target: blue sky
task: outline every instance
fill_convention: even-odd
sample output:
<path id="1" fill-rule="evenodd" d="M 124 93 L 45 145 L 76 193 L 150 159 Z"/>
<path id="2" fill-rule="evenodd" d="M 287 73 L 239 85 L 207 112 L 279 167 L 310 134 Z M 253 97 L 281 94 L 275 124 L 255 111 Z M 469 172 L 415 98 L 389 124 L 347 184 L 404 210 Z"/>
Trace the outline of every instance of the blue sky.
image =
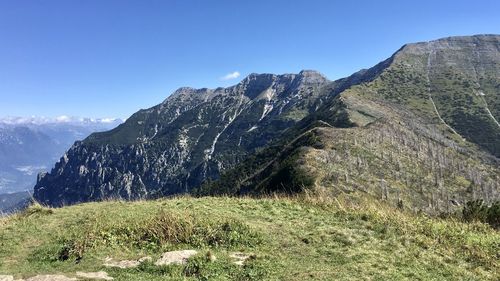
<path id="1" fill-rule="evenodd" d="M 405 43 L 430 40 L 448 36 L 488 33 L 500 34 L 500 1 L 437 1 L 351 1 L 317 0 L 207 1 L 181 0 L 177 1 L 129 0 L 0 0 L 0 116 L 52 116 L 67 115 L 93 117 L 127 117 L 138 109 L 150 107 L 164 100 L 172 91 L 181 86 L 204 87 L 228 86 L 236 83 L 250 73 L 289 73 L 307 69 L 316 69 L 331 79 L 344 77 L 362 68 L 368 68 L 388 57 Z M 230 73 L 234 79 L 221 79 Z"/>

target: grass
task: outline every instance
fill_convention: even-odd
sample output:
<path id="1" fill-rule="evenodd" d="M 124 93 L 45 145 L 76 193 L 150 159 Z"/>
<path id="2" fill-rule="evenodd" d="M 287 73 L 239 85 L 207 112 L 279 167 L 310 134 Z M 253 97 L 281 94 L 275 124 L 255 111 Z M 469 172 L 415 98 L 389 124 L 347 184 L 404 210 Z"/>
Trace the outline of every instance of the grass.
<path id="1" fill-rule="evenodd" d="M 368 199 L 346 200 L 303 196 L 292 198 L 265 198 L 261 199 L 212 197 L 198 198 L 185 197 L 152 201 L 90 203 L 56 209 L 50 209 L 37 205 L 20 214 L 0 219 L 0 273 L 26 277 L 38 274 L 61 273 L 71 277 L 77 271 L 106 271 L 117 280 L 374 280 L 497 280 L 500 276 L 499 254 L 500 250 L 500 234 L 484 224 L 478 223 L 465 224 L 452 219 L 439 219 L 403 212 Z M 102 267 L 103 261 L 108 256 L 117 259 L 134 259 L 149 255 L 156 259 L 162 252 L 177 249 L 195 249 L 200 252 L 185 265 L 164 266 L 158 267 L 148 262 L 134 269 L 113 269 Z M 254 255 L 242 266 L 233 264 L 229 254 L 238 251 Z M 212 255 L 216 257 L 215 262 L 208 257 Z"/>

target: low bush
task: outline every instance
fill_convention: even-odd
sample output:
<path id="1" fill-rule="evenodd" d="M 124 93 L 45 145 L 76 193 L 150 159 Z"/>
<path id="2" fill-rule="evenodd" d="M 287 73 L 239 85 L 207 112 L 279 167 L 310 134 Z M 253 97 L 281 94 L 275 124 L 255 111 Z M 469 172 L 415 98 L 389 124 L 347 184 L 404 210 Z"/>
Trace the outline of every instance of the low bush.
<path id="1" fill-rule="evenodd" d="M 474 201 L 467 202 L 463 209 L 462 214 L 463 219 L 468 222 L 477 221 L 490 224 L 493 228 L 500 229 L 500 201 L 495 202 L 489 206 L 484 203 L 483 200 L 476 200 Z"/>

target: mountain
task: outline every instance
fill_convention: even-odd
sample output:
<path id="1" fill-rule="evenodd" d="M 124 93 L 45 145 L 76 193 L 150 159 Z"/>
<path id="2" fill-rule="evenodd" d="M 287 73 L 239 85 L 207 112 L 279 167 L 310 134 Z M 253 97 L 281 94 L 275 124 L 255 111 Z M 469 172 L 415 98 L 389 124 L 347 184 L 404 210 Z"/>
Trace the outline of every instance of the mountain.
<path id="1" fill-rule="evenodd" d="M 181 88 L 159 105 L 136 113 L 124 123 L 111 131 L 93 134 L 83 141 L 75 143 L 50 173 L 40 175 L 33 195 L 42 203 L 56 206 L 109 198 L 139 199 L 157 197 L 193 191 L 199 194 L 236 194 L 312 190 L 333 193 L 363 193 L 423 210 L 442 211 L 476 198 L 492 201 L 499 197 L 500 117 L 499 93 L 500 89 L 500 35 L 479 35 L 467 37 L 453 37 L 427 42 L 405 45 L 388 59 L 369 69 L 360 71 L 344 79 L 330 81 L 316 71 L 303 71 L 298 74 L 252 74 L 236 85 L 228 88 L 208 89 Z"/>
<path id="2" fill-rule="evenodd" d="M 93 132 L 98 131 L 108 130 L 118 125 L 122 121 L 117 119 L 93 119 L 73 118 L 62 116 L 54 119 L 31 117 L 27 118 L 15 117 L 8 117 L 0 119 L 0 193 L 6 193 L 30 190 L 36 181 L 36 176 L 39 172 L 48 170 L 53 164 L 75 141 L 86 137 Z"/>
<path id="3" fill-rule="evenodd" d="M 334 92 L 340 92 L 349 81 L 343 80 L 332 83 L 319 73 L 312 71 L 303 71 L 298 74 L 275 75 L 271 74 L 251 74 L 240 83 L 230 88 L 204 89 L 180 88 L 162 103 L 149 109 L 141 110 L 129 118 L 125 123 L 110 131 L 91 135 L 82 142 L 77 142 L 61 159 L 51 173 L 42 175 L 36 186 L 36 199 L 48 204 L 63 204 L 114 197 L 132 199 L 158 197 L 189 191 L 209 178 L 217 178 L 221 171 L 235 165 L 249 153 L 279 138 L 281 133 L 318 108 Z"/>
<path id="4" fill-rule="evenodd" d="M 230 194 L 263 193 L 312 189 L 335 195 L 342 193 L 360 193 L 428 212 L 450 211 L 462 206 L 467 201 L 481 199 L 489 203 L 500 199 L 500 174 L 498 152 L 500 137 L 496 121 L 499 117 L 497 101 L 500 90 L 499 76 L 500 70 L 500 36 L 476 36 L 471 37 L 453 37 L 425 43 L 409 44 L 400 49 L 391 59 L 391 64 L 372 81 L 355 85 L 344 91 L 308 117 L 281 142 L 267 148 L 227 171 L 219 181 L 207 184 L 198 190 L 198 194 Z M 335 124 L 340 111 L 350 128 L 339 128 Z M 441 60 L 437 64 L 432 61 L 436 56 Z"/>

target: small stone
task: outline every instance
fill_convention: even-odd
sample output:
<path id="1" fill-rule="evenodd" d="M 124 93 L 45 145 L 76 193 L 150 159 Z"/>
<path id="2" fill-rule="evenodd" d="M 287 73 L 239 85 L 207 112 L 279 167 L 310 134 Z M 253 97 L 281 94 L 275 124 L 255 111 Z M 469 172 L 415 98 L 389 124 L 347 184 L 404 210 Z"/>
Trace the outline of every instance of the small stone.
<path id="1" fill-rule="evenodd" d="M 0 275 L 0 281 L 13 281 L 14 279 L 15 278 L 11 275 Z"/>
<path id="2" fill-rule="evenodd" d="M 237 265 L 242 266 L 244 265 L 244 260 L 239 260 L 232 262 Z"/>
<path id="3" fill-rule="evenodd" d="M 156 261 L 155 265 L 159 266 L 163 265 L 178 264 L 185 264 L 189 258 L 197 254 L 197 250 L 182 250 L 180 251 L 175 251 L 167 252 L 163 253 L 163 254 L 160 259 Z"/>
<path id="4" fill-rule="evenodd" d="M 76 276 L 79 277 L 87 279 L 106 280 L 113 280 L 113 277 L 108 276 L 107 272 L 101 271 L 97 272 L 76 272 Z"/>
<path id="5" fill-rule="evenodd" d="M 105 260 L 104 266 L 109 267 L 123 268 L 122 269 L 137 267 L 142 263 L 147 261 L 151 261 L 153 260 L 150 256 L 146 256 L 136 260 L 126 260 L 116 261 L 109 257 L 108 256 Z"/>
<path id="6" fill-rule="evenodd" d="M 31 277 L 25 280 L 28 281 L 75 281 L 79 279 L 67 277 L 63 275 L 36 275 L 38 276 Z"/>
<path id="7" fill-rule="evenodd" d="M 114 267 L 123 269 L 136 267 L 140 265 L 141 262 L 137 261 L 139 260 L 126 260 L 116 261 L 111 258 L 107 257 L 105 261 L 104 266 L 109 267 Z"/>
<path id="8" fill-rule="evenodd" d="M 146 262 L 151 262 L 153 260 L 152 257 L 148 256 L 144 256 L 146 257 L 143 257 L 137 260 L 141 263 L 145 262 L 148 261 Z"/>

